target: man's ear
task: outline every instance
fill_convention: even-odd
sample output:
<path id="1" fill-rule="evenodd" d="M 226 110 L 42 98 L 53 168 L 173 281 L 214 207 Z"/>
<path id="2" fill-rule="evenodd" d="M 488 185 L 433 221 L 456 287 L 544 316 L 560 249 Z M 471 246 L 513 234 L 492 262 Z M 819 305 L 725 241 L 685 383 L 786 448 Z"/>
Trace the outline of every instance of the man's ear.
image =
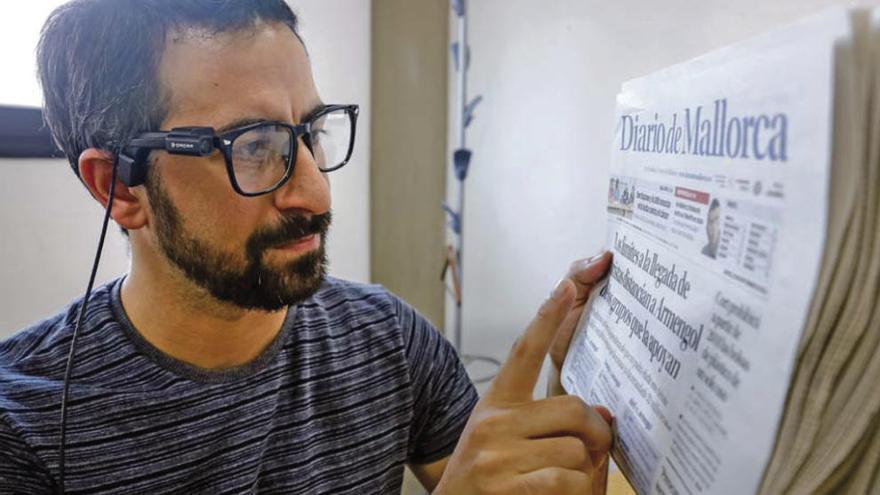
<path id="1" fill-rule="evenodd" d="M 109 196 L 113 165 L 113 157 L 109 152 L 93 148 L 89 148 L 82 152 L 79 158 L 78 165 L 80 177 L 93 196 L 102 206 L 106 208 Z M 111 213 L 112 218 L 122 227 L 129 230 L 135 230 L 143 227 L 147 222 L 145 199 L 141 191 L 135 191 L 142 186 L 132 187 L 127 187 L 117 176 Z"/>

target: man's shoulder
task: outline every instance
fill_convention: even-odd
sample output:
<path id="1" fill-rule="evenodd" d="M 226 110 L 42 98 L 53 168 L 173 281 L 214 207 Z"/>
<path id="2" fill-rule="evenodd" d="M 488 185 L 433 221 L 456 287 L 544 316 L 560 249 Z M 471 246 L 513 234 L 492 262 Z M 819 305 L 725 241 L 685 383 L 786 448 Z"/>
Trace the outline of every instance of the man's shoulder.
<path id="1" fill-rule="evenodd" d="M 0 341 L 0 366 L 7 366 L 27 359 L 32 356 L 43 353 L 52 352 L 58 347 L 59 342 L 67 340 L 65 336 L 70 333 L 75 322 L 75 307 L 79 307 L 76 301 L 55 314 L 16 331 L 9 337 L 4 340 Z"/>
<path id="2" fill-rule="evenodd" d="M 57 365 L 64 362 L 68 348 L 64 343 L 69 344 L 73 326 L 70 322 L 70 316 L 66 309 L 22 329 L 0 343 L 0 423 L 16 422 L 9 419 L 8 413 L 11 409 L 20 408 L 30 397 L 42 403 L 55 395 L 63 378 L 63 367 Z"/>
<path id="3" fill-rule="evenodd" d="M 71 336 L 76 323 L 83 297 L 78 297 L 54 314 L 16 331 L 9 337 L 0 341 L 0 370 L 13 368 L 26 363 L 28 367 L 38 366 L 41 362 L 51 367 L 62 358 L 66 359 Z M 94 323 L 96 317 L 102 312 L 109 311 L 109 305 L 105 301 L 114 281 L 97 288 L 92 293 L 89 301 L 87 323 Z"/>
<path id="4" fill-rule="evenodd" d="M 316 294 L 308 301 L 302 304 L 307 307 L 318 308 L 331 314 L 340 313 L 362 312 L 372 313 L 393 314 L 397 313 L 397 306 L 403 302 L 382 285 L 357 282 L 328 276 Z"/>
<path id="5" fill-rule="evenodd" d="M 416 310 L 400 297 L 381 285 L 355 282 L 327 276 L 320 290 L 308 301 L 302 305 L 308 317 L 318 312 L 324 317 L 344 325 L 369 325 L 375 328 L 376 325 L 400 330 L 412 331 L 411 327 L 416 326 L 418 331 L 436 332 L 434 326 Z"/>
<path id="6" fill-rule="evenodd" d="M 353 281 L 330 276 L 327 276 L 316 295 L 325 297 L 329 296 L 332 297 L 340 295 L 371 296 L 369 295 L 384 297 L 390 296 L 390 292 L 383 286 L 379 284 L 367 283 Z"/>

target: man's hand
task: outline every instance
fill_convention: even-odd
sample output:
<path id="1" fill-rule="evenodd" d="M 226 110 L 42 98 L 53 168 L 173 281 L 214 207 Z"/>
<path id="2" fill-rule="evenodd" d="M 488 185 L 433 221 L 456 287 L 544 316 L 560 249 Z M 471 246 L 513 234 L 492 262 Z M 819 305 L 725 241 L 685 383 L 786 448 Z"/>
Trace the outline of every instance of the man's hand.
<path id="1" fill-rule="evenodd" d="M 566 277 L 574 283 L 576 291 L 574 303 L 559 328 L 549 351 L 551 366 L 548 382 L 548 396 L 565 395 L 560 379 L 561 369 L 575 329 L 581 314 L 594 286 L 603 278 L 610 268 L 612 256 L 608 250 L 595 256 L 572 263 Z M 603 415 L 610 420 L 610 412 L 602 408 Z"/>
<path id="2" fill-rule="evenodd" d="M 566 277 L 558 285 L 549 299 L 544 302 L 533 320 L 518 341 L 487 392 L 476 406 L 451 457 L 435 493 L 446 495 L 487 494 L 602 494 L 605 490 L 605 465 L 611 442 L 611 432 L 604 416 L 575 396 L 563 396 L 534 401 L 532 396 L 545 356 L 563 326 L 578 320 L 570 318 L 578 301 L 585 300 L 585 284 Z"/>

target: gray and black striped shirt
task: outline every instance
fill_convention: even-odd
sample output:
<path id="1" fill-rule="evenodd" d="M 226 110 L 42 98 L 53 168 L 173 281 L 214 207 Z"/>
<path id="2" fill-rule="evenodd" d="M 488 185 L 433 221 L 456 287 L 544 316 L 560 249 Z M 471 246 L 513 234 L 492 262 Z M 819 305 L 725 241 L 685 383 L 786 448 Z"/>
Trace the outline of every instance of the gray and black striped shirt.
<path id="1" fill-rule="evenodd" d="M 289 310 L 281 332 L 261 356 L 244 366 L 217 372 L 196 368 L 160 352 L 144 340 L 129 322 L 119 300 L 120 279 L 94 291 L 79 342 L 69 404 L 65 477 L 67 493 L 241 493 L 264 492 L 299 493 L 396 493 L 400 489 L 404 463 L 429 463 L 450 454 L 478 397 L 452 347 L 412 308 L 380 287 L 329 278 L 315 296 Z M 52 489 L 57 474 L 60 394 L 66 356 L 79 305 L 77 301 L 61 313 L 20 332 L 0 344 L 0 493 L 44 493 Z"/>

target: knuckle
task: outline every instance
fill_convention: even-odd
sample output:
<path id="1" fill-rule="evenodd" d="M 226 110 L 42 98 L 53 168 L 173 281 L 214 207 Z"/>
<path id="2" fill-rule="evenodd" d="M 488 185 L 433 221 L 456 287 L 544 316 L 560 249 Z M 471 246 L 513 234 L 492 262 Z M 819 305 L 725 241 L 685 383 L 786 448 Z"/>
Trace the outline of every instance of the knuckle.
<path id="1" fill-rule="evenodd" d="M 562 469 L 553 469 L 549 471 L 547 478 L 548 484 L 555 489 L 561 489 L 565 488 L 567 477 Z"/>
<path id="2" fill-rule="evenodd" d="M 514 359 L 520 360 L 541 352 L 537 345 L 531 339 L 525 338 L 520 338 L 513 347 L 511 354 Z"/>
<path id="3" fill-rule="evenodd" d="M 565 395 L 559 400 L 562 402 L 561 406 L 565 414 L 575 417 L 587 417 L 589 414 L 589 408 L 583 400 L 577 396 L 573 395 Z"/>
<path id="4" fill-rule="evenodd" d="M 588 465 L 588 452 L 587 448 L 579 438 L 571 437 L 564 437 L 560 446 L 560 451 L 570 460 L 571 464 L 578 466 L 585 467 Z"/>
<path id="5" fill-rule="evenodd" d="M 494 464 L 494 454 L 486 451 L 479 451 L 475 456 L 473 460 L 473 464 L 474 470 L 478 473 L 484 473 L 490 471 L 490 467 Z"/>
<path id="6" fill-rule="evenodd" d="M 482 418 L 475 423 L 470 435 L 471 439 L 479 446 L 484 446 L 490 443 L 498 435 L 501 428 L 501 417 L 497 415 L 490 415 Z"/>
<path id="7" fill-rule="evenodd" d="M 550 471 L 550 486 L 561 489 L 561 488 L 565 488 L 565 485 L 568 484 L 569 476 L 561 469 L 554 469 Z"/>
<path id="8" fill-rule="evenodd" d="M 551 319 L 556 313 L 556 308 L 551 304 L 546 302 L 540 306 L 537 312 L 537 316 L 536 318 L 538 321 Z"/>
<path id="9" fill-rule="evenodd" d="M 485 429 L 478 424 L 469 432 L 468 438 L 468 443 L 475 448 L 481 448 L 488 443 L 489 437 L 485 431 Z"/>
<path id="10" fill-rule="evenodd" d="M 515 493 L 526 495 L 539 495 L 548 493 L 548 487 L 544 481 L 532 478 L 527 478 L 516 488 Z"/>
<path id="11" fill-rule="evenodd" d="M 495 411 L 494 413 L 483 418 L 479 423 L 482 429 L 487 433 L 493 435 L 497 435 L 504 427 L 506 420 L 506 416 L 503 411 Z"/>

